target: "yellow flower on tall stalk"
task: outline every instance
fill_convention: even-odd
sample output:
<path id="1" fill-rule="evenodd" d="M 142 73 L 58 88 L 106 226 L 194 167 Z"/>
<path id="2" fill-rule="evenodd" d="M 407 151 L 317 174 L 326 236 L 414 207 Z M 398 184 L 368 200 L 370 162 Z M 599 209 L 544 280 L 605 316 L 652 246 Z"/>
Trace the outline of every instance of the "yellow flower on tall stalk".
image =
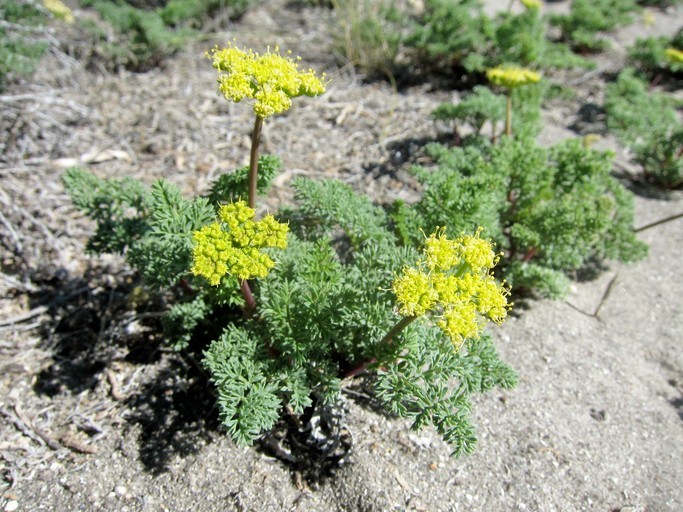
<path id="1" fill-rule="evenodd" d="M 529 84 L 538 83 L 541 79 L 541 74 L 526 68 L 507 66 L 497 66 L 486 71 L 487 77 L 491 83 L 510 89 Z"/>
<path id="2" fill-rule="evenodd" d="M 320 79 L 313 70 L 299 71 L 298 66 L 299 57 L 295 60 L 287 56 L 281 56 L 278 47 L 263 54 L 259 54 L 251 50 L 241 50 L 230 45 L 221 49 L 215 47 L 209 55 L 213 62 L 213 67 L 219 71 L 219 89 L 226 99 L 237 103 L 247 98 L 254 100 L 253 112 L 262 119 L 286 111 L 291 107 L 293 98 L 301 96 L 317 96 L 325 92 L 324 73 Z"/>
<path id="3" fill-rule="evenodd" d="M 513 66 L 497 66 L 486 71 L 487 78 L 492 84 L 506 88 L 507 92 L 506 117 L 506 136 L 512 136 L 512 89 L 522 86 L 540 82 L 542 76 L 538 73 L 530 69 Z"/>
<path id="4" fill-rule="evenodd" d="M 253 100 L 253 110 L 256 115 L 252 135 L 248 183 L 248 206 L 255 209 L 259 144 L 264 119 L 287 110 L 291 107 L 293 98 L 301 96 L 317 96 L 325 93 L 325 77 L 324 72 L 319 79 L 313 70 L 300 71 L 298 67 L 299 58 L 294 59 L 280 55 L 278 46 L 262 55 L 250 49 L 243 50 L 230 45 L 220 50 L 217 46 L 206 55 L 213 60 L 213 66 L 219 73 L 218 80 L 219 90 L 227 100 L 238 102 L 247 99 Z"/>
<path id="5" fill-rule="evenodd" d="M 208 225 L 193 233 L 194 243 L 192 273 L 206 278 L 210 284 L 216 286 L 225 275 L 232 275 L 243 281 L 256 277 L 261 278 L 266 276 L 268 272 L 275 264 L 271 257 L 261 250 L 267 247 L 285 248 L 288 225 L 278 222 L 271 214 L 258 221 L 254 221 L 255 211 L 247 206 L 244 200 L 220 206 L 218 216 L 220 221 Z"/>
<path id="6" fill-rule="evenodd" d="M 466 338 L 477 338 L 489 320 L 499 323 L 505 319 L 512 304 L 507 299 L 511 290 L 504 284 L 498 283 L 490 272 L 500 257 L 493 250 L 492 242 L 480 237 L 481 228 L 473 235 L 463 235 L 455 239 L 446 237 L 444 228 L 440 228 L 426 239 L 423 251 L 424 258 L 414 266 L 406 266 L 393 283 L 392 289 L 396 296 L 400 314 L 405 317 L 390 334 L 388 339 L 418 317 L 430 317 L 436 320 L 436 325 L 451 339 L 457 351 Z"/>

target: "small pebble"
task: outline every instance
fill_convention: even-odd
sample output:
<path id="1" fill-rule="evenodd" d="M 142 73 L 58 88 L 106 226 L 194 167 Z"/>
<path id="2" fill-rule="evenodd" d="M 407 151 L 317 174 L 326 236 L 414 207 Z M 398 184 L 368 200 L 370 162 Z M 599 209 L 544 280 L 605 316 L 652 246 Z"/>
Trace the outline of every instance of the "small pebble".
<path id="1" fill-rule="evenodd" d="M 10 500 L 5 504 L 4 511 L 5 512 L 13 512 L 17 510 L 19 506 L 17 501 L 15 500 Z"/>

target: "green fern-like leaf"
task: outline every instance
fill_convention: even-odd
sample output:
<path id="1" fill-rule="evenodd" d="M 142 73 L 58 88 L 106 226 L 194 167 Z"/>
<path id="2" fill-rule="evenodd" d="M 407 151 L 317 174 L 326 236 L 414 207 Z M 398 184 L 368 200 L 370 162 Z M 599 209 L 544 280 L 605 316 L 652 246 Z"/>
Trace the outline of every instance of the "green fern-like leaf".
<path id="1" fill-rule="evenodd" d="M 211 373 L 211 379 L 216 387 L 221 421 L 231 438 L 239 445 L 251 445 L 263 431 L 270 429 L 278 421 L 281 404 L 277 384 L 268 376 L 272 374 L 266 362 L 267 358 L 260 340 L 254 338 L 246 330 L 233 326 L 228 326 L 220 338 L 212 343 L 207 350 L 203 362 Z"/>
<path id="2" fill-rule="evenodd" d="M 213 184 L 209 193 L 208 198 L 209 202 L 214 205 L 221 203 L 228 203 L 236 201 L 240 199 L 245 199 L 248 195 L 248 182 L 249 166 L 245 166 L 232 172 L 221 175 Z M 273 179 L 281 169 L 282 165 L 282 161 L 279 157 L 271 155 L 261 155 L 258 162 L 257 185 L 257 194 L 266 194 Z"/>
<path id="3" fill-rule="evenodd" d="M 401 357 L 381 363 L 376 386 L 378 396 L 392 413 L 413 420 L 412 429 L 419 429 L 432 424 L 453 449 L 453 456 L 471 455 L 476 445 L 476 434 L 470 415 L 471 406 L 470 395 L 477 392 L 484 392 L 496 386 L 507 388 L 513 387 L 517 381 L 516 375 L 508 366 L 501 362 L 488 336 L 483 336 L 477 340 L 468 340 L 459 352 L 454 351 L 452 344 L 435 329 L 423 325 L 412 327 L 404 336 Z"/>
<path id="4" fill-rule="evenodd" d="M 192 233 L 215 219 L 215 211 L 206 198 L 197 198 L 193 200 L 187 200 L 183 198 L 178 187 L 164 180 L 160 180 L 152 186 L 151 214 L 148 223 L 149 229 L 144 238 L 131 247 L 128 255 L 132 264 L 136 266 L 150 285 L 158 287 L 167 286 L 176 282 L 180 277 L 188 275 L 191 265 Z"/>
<path id="5" fill-rule="evenodd" d="M 152 199 L 148 191 L 140 181 L 131 178 L 115 179 L 102 179 L 80 168 L 70 168 L 62 175 L 62 181 L 75 206 L 82 211 L 97 223 L 96 231 L 87 244 L 87 250 L 97 253 L 121 253 L 136 243 L 148 230 L 148 220 Z"/>
<path id="6" fill-rule="evenodd" d="M 333 235 L 335 230 L 341 228 L 349 238 L 353 246 L 357 248 L 365 241 L 370 240 L 379 241 L 393 238 L 392 234 L 386 229 L 386 214 L 382 209 L 375 205 L 365 196 L 357 194 L 347 185 L 341 182 L 333 180 L 326 180 L 316 181 L 305 178 L 295 178 L 292 183 L 295 193 L 295 198 L 299 204 L 293 224 L 302 227 L 316 237 L 322 235 L 329 236 Z"/>

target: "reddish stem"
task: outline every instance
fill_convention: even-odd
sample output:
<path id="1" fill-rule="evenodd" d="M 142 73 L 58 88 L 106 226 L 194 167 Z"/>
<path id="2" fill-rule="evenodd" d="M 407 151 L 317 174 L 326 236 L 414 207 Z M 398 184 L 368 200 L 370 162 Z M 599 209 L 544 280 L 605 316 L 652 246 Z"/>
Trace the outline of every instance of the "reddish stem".
<path id="1" fill-rule="evenodd" d="M 245 301 L 244 313 L 246 317 L 252 317 L 256 309 L 256 302 L 247 280 L 240 280 L 240 287 L 243 297 Z"/>
<path id="2" fill-rule="evenodd" d="M 529 262 L 537 253 L 538 252 L 538 248 L 536 247 L 532 247 L 531 249 L 527 251 L 522 260 L 525 263 Z"/>
<path id="3" fill-rule="evenodd" d="M 252 136 L 250 156 L 248 183 L 248 206 L 255 209 L 256 199 L 258 168 L 259 147 L 260 139 L 263 123 L 263 118 L 257 115 L 255 119 Z"/>
<path id="4" fill-rule="evenodd" d="M 402 318 L 384 337 L 379 343 L 379 345 L 385 344 L 390 346 L 393 342 L 393 338 L 417 318 L 416 316 L 408 316 Z M 375 357 L 360 363 L 353 367 L 344 374 L 343 378 L 353 377 L 365 372 L 368 366 L 377 362 Z"/>

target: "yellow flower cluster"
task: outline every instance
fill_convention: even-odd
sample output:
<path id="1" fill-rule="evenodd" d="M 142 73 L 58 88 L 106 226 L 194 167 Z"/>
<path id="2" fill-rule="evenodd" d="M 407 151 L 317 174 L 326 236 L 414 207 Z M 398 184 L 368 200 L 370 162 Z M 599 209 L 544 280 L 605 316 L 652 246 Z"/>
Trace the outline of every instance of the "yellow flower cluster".
<path id="1" fill-rule="evenodd" d="M 526 8 L 531 9 L 536 9 L 541 8 L 543 4 L 542 0 L 521 0 L 522 3 Z"/>
<path id="2" fill-rule="evenodd" d="M 218 285 L 224 275 L 229 274 L 244 280 L 256 277 L 265 277 L 275 263 L 267 254 L 261 252 L 261 248 L 270 247 L 285 248 L 288 225 L 280 223 L 270 214 L 259 221 L 254 221 L 255 211 L 242 201 L 220 206 L 218 215 L 220 220 L 204 227 L 193 233 L 195 244 L 193 251 L 194 264 L 191 270 L 193 274 L 204 276 L 213 286 Z"/>
<path id="3" fill-rule="evenodd" d="M 488 80 L 495 85 L 502 86 L 510 89 L 525 85 L 539 82 L 541 79 L 541 74 L 525 68 L 515 67 L 499 66 L 487 70 L 486 73 Z"/>
<path id="4" fill-rule="evenodd" d="M 56 18 L 64 20 L 67 23 L 71 24 L 74 22 L 74 18 L 71 9 L 64 4 L 61 0 L 43 0 L 43 4 L 45 8 L 53 14 Z"/>
<path id="5" fill-rule="evenodd" d="M 683 51 L 677 49 L 672 47 L 665 49 L 665 54 L 669 62 L 675 64 L 683 64 Z"/>
<path id="6" fill-rule="evenodd" d="M 429 314 L 437 319 L 437 324 L 452 341 L 455 347 L 459 348 L 465 338 L 477 338 L 489 319 L 499 323 L 505 319 L 512 304 L 508 302 L 509 288 L 495 280 L 490 271 L 498 262 L 499 256 L 494 253 L 491 242 L 480 237 L 481 228 L 473 235 L 464 235 L 452 240 L 445 237 L 445 229 L 439 229 L 426 239 L 423 251 L 424 257 L 415 267 L 407 266 L 394 281 L 392 289 L 397 298 L 400 313 L 404 316 L 420 317 Z"/>
<path id="7" fill-rule="evenodd" d="M 304 95 L 315 96 L 325 93 L 324 74 L 319 79 L 313 70 L 299 71 L 297 61 L 287 56 L 280 55 L 277 46 L 272 53 L 269 48 L 265 54 L 261 55 L 251 50 L 241 50 L 229 44 L 225 49 L 216 47 L 208 54 L 213 61 L 213 67 L 219 71 L 219 89 L 226 99 L 236 102 L 246 99 L 254 99 L 253 111 L 260 117 L 265 118 L 286 111 L 291 107 L 292 98 Z"/>

